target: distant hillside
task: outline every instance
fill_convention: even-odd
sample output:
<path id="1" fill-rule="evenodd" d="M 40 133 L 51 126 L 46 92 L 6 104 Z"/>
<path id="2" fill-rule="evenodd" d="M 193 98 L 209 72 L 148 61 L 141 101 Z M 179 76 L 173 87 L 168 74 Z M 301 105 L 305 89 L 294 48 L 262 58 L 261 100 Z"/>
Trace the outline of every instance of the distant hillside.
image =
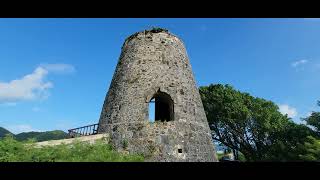
<path id="1" fill-rule="evenodd" d="M 63 132 L 65 131 L 58 130 L 54 130 L 56 131 L 37 132 L 26 132 L 15 135 L 15 137 L 18 141 L 22 141 L 27 140 L 31 138 L 35 139 L 37 141 L 43 141 L 52 140 L 63 139 L 67 137 L 67 133 Z"/>
<path id="2" fill-rule="evenodd" d="M 14 134 L 4 128 L 0 127 L 0 138 L 4 137 L 7 134 L 12 134 L 16 140 L 20 141 L 24 141 L 30 139 L 30 138 L 34 139 L 39 142 L 42 141 L 52 140 L 63 139 L 67 137 L 67 133 L 63 131 L 59 130 L 50 131 L 42 132 L 25 132 L 14 135 Z"/>
<path id="3" fill-rule="evenodd" d="M 0 128 L 0 138 L 6 137 L 4 136 L 7 134 L 14 134 L 12 133 L 6 129 L 1 127 Z"/>

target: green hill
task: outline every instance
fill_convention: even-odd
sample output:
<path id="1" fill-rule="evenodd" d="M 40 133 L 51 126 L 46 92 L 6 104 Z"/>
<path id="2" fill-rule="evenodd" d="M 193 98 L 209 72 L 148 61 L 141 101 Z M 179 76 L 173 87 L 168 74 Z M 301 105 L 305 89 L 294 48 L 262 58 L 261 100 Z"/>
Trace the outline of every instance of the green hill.
<path id="1" fill-rule="evenodd" d="M 59 130 L 50 131 L 42 132 L 25 132 L 17 134 L 16 135 L 12 133 L 4 128 L 0 127 L 0 138 L 3 138 L 6 134 L 10 134 L 13 135 L 14 138 L 19 141 L 24 141 L 30 139 L 34 139 L 39 142 L 42 141 L 52 140 L 63 139 L 67 137 L 67 133 L 63 131 Z"/>
<path id="2" fill-rule="evenodd" d="M 6 129 L 1 127 L 0 128 L 0 138 L 6 137 L 4 136 L 7 134 L 12 134 L 10 135 L 14 134 L 12 133 Z"/>
<path id="3" fill-rule="evenodd" d="M 63 139 L 67 137 L 67 133 L 63 132 L 65 131 L 57 130 L 53 130 L 55 131 L 38 132 L 25 132 L 15 135 L 15 139 L 19 141 L 23 141 L 27 140 L 31 138 L 35 139 L 37 141 L 43 141 L 52 140 Z"/>

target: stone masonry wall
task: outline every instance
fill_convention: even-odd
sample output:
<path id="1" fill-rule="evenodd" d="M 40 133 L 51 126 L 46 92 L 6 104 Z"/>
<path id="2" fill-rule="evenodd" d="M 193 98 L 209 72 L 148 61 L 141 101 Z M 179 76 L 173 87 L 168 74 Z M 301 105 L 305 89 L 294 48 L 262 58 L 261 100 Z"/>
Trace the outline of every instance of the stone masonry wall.
<path id="1" fill-rule="evenodd" d="M 178 37 L 167 32 L 159 32 L 143 31 L 130 36 L 123 45 L 121 55 L 102 109 L 99 125 L 98 133 L 109 133 L 112 141 L 116 148 L 120 150 L 126 149 L 130 152 L 148 154 L 150 161 L 217 161 L 214 146 L 212 142 L 210 131 L 201 100 L 183 42 Z M 167 93 L 172 99 L 174 103 L 174 121 L 149 123 L 148 103 L 157 91 Z"/>

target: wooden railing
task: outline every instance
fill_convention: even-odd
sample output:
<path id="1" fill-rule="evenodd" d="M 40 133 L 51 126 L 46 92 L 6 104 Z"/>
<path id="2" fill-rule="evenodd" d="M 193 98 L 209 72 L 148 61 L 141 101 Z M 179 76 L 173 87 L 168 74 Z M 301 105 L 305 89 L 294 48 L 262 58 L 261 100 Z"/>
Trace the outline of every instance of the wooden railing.
<path id="1" fill-rule="evenodd" d="M 68 130 L 68 134 L 69 138 L 73 138 L 76 137 L 92 135 L 97 134 L 98 130 L 99 124 L 91 124 L 93 125 L 89 125 L 77 128 L 71 129 Z"/>

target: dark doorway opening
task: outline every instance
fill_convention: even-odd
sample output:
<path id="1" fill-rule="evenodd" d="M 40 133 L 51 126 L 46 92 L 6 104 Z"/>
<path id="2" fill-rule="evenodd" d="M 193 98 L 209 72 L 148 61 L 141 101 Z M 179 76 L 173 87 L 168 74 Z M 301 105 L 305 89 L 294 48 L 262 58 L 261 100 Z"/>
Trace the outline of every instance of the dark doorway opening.
<path id="1" fill-rule="evenodd" d="M 169 95 L 163 92 L 158 91 L 151 99 L 149 103 L 149 116 L 150 122 L 159 121 L 163 121 L 161 122 L 168 121 L 172 121 L 174 118 L 174 110 L 173 101 Z"/>

